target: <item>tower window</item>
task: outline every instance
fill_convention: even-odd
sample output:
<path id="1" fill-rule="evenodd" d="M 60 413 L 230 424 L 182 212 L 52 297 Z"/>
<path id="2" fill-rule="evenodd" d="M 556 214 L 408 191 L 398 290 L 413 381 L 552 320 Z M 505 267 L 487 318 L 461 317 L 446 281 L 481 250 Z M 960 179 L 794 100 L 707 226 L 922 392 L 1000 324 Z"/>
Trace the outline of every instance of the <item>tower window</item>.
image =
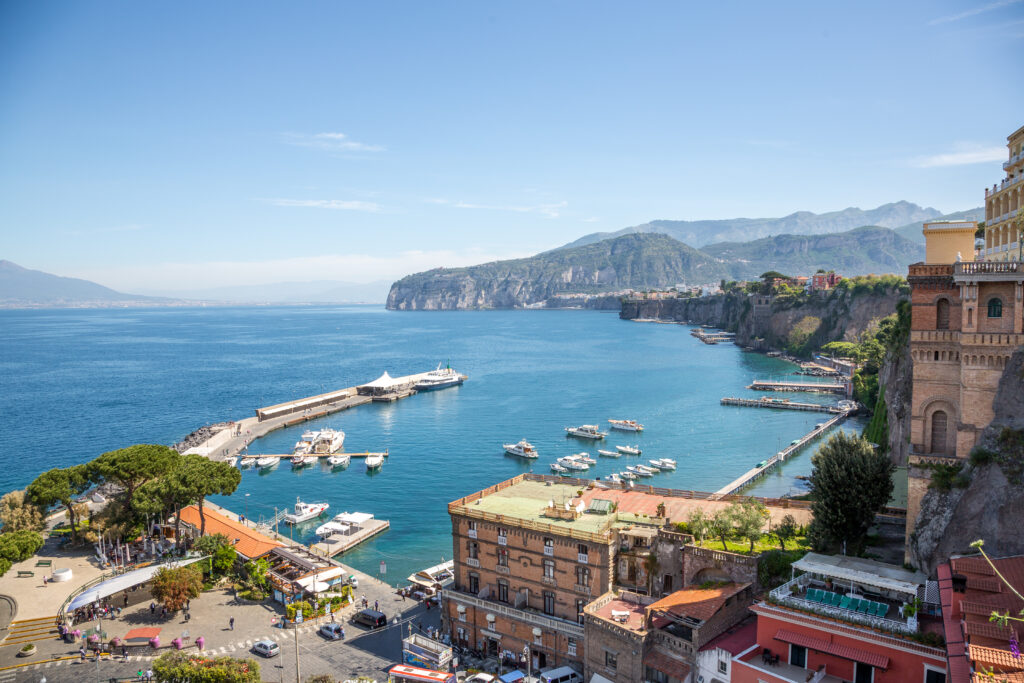
<path id="1" fill-rule="evenodd" d="M 936 309 L 936 329 L 941 330 L 948 330 L 950 326 L 950 305 L 948 299 L 942 299 L 937 302 Z"/>
<path id="2" fill-rule="evenodd" d="M 988 301 L 987 314 L 989 318 L 1002 318 L 1002 301 L 998 298 L 994 298 Z"/>

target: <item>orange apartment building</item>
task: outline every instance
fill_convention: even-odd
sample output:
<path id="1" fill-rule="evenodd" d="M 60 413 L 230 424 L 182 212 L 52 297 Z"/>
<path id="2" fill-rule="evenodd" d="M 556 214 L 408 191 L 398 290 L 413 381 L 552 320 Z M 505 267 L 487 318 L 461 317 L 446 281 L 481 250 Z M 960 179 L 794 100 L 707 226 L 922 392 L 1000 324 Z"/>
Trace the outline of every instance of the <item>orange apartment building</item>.
<path id="1" fill-rule="evenodd" d="M 946 650 L 918 643 L 914 636 L 923 631 L 942 632 L 941 620 L 929 614 L 911 614 L 910 606 L 925 592 L 925 577 L 919 573 L 866 559 L 810 553 L 793 565 L 804 573 L 770 592 L 768 599 L 751 607 L 757 618 L 757 644 L 732 659 L 731 683 L 946 683 Z"/>

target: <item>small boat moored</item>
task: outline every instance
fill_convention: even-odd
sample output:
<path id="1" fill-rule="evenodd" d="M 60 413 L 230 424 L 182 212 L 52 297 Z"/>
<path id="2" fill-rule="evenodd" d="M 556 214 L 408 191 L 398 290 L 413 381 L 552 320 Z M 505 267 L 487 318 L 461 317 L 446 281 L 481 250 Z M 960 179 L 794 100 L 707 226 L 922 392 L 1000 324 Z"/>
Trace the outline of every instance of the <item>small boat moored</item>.
<path id="1" fill-rule="evenodd" d="M 617 458 L 622 455 L 617 451 L 598 449 L 597 451 L 600 456 Z"/>
<path id="2" fill-rule="evenodd" d="M 328 457 L 326 459 L 327 464 L 331 467 L 336 467 L 347 466 L 350 461 L 350 456 L 346 454 L 336 454 Z"/>
<path id="3" fill-rule="evenodd" d="M 367 471 L 371 471 L 379 469 L 382 467 L 384 459 L 382 454 L 377 453 L 373 454 L 370 454 L 365 457 L 365 464 Z"/>
<path id="4" fill-rule="evenodd" d="M 574 458 L 578 461 L 589 465 L 593 465 L 597 463 L 597 461 L 589 456 L 589 454 L 585 452 L 574 454 Z"/>
<path id="5" fill-rule="evenodd" d="M 256 460 L 256 466 L 260 468 L 269 468 L 276 467 L 280 460 L 278 457 L 270 456 L 264 456 L 266 457 L 261 457 Z"/>
<path id="6" fill-rule="evenodd" d="M 643 452 L 638 445 L 634 446 L 624 446 L 620 445 L 615 448 L 621 453 L 629 455 L 639 455 Z"/>
<path id="7" fill-rule="evenodd" d="M 564 474 L 568 472 L 567 468 L 558 463 L 551 463 L 550 467 L 552 471 L 560 474 Z"/>
<path id="8" fill-rule="evenodd" d="M 329 504 L 325 502 L 309 503 L 304 503 L 298 498 L 292 512 L 284 515 L 283 520 L 289 524 L 298 524 L 318 517 L 329 508 Z"/>
<path id="9" fill-rule="evenodd" d="M 534 446 L 524 439 L 515 444 L 503 444 L 504 450 L 507 454 L 532 459 L 538 458 L 538 454 Z"/>
<path id="10" fill-rule="evenodd" d="M 656 459 L 650 460 L 651 464 L 656 466 L 663 470 L 672 470 L 676 469 L 677 464 L 675 460 L 667 458 L 662 458 L 660 459 Z"/>
<path id="11" fill-rule="evenodd" d="M 625 420 L 609 419 L 608 421 L 613 429 L 624 431 L 640 432 L 644 430 L 644 426 L 641 424 L 633 420 Z"/>
<path id="12" fill-rule="evenodd" d="M 257 458 L 253 456 L 247 456 L 242 458 L 240 463 L 240 467 L 245 468 L 253 466 L 257 462 Z"/>

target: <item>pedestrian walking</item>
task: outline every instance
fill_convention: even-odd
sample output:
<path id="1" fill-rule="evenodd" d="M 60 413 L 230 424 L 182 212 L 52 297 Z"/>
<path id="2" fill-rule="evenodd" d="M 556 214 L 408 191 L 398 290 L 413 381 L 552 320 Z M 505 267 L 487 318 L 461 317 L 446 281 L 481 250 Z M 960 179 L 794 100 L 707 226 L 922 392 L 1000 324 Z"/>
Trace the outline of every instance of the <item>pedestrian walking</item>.
<path id="1" fill-rule="evenodd" d="M 154 673 L 153 671 L 150 667 L 146 672 L 146 680 L 151 682 L 154 678 Z"/>
<path id="2" fill-rule="evenodd" d="M 234 629 L 234 625 L 235 621 L 234 617 L 229 618 L 229 629 L 233 631 Z"/>
<path id="3" fill-rule="evenodd" d="M 151 614 L 151 616 L 155 614 L 156 605 L 155 602 L 151 602 L 150 606 L 149 606 Z"/>
<path id="4" fill-rule="evenodd" d="M 81 647 L 80 648 L 80 661 L 84 662 L 86 658 L 86 651 L 84 647 L 85 646 Z"/>
<path id="5" fill-rule="evenodd" d="M 344 626 L 342 626 L 340 631 L 341 637 L 341 639 L 345 640 L 345 630 Z"/>
<path id="6" fill-rule="evenodd" d="M 374 609 L 375 611 L 379 611 L 379 601 L 377 600 L 375 600 L 374 605 Z"/>
<path id="7" fill-rule="evenodd" d="M 127 648 L 126 646 L 122 646 L 122 656 L 125 661 L 127 661 L 128 657 L 128 653 Z"/>

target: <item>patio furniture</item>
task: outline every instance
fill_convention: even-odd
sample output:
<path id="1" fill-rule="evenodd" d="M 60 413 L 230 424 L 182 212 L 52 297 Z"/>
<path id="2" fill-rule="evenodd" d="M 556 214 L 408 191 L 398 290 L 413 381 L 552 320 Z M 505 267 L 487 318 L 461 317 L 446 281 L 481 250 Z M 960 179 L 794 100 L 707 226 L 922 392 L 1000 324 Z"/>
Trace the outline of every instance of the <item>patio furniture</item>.
<path id="1" fill-rule="evenodd" d="M 848 596 L 843 596 L 840 602 L 839 607 L 845 609 L 851 609 L 852 598 Z"/>

